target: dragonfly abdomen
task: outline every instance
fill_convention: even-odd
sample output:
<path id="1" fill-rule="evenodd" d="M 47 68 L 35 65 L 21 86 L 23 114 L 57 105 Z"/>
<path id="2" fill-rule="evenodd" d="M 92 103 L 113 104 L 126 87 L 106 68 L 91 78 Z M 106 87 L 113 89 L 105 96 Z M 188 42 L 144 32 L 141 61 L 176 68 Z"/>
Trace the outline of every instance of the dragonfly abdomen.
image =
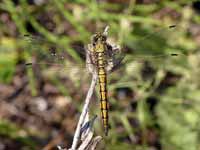
<path id="1" fill-rule="evenodd" d="M 109 107 L 108 109 L 109 104 L 108 106 L 107 91 L 107 77 L 106 73 L 104 60 L 103 55 L 103 53 L 100 53 L 98 56 L 98 60 L 97 58 L 98 64 L 97 62 L 98 66 L 98 74 L 100 90 L 100 104 L 102 120 L 105 134 L 107 137 L 108 131 L 108 111 Z"/>

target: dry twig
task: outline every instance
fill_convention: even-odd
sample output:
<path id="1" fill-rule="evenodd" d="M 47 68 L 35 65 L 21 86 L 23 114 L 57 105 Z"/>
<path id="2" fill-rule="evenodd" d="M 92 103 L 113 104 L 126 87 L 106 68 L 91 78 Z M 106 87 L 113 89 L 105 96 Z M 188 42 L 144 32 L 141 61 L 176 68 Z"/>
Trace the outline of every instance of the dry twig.
<path id="1" fill-rule="evenodd" d="M 73 140 L 72 146 L 70 150 L 75 150 L 78 144 L 81 134 L 81 128 L 85 125 L 83 124 L 89 121 L 89 115 L 88 113 L 90 100 L 91 100 L 93 92 L 94 92 L 95 86 L 97 82 L 97 74 L 95 73 L 94 72 L 91 84 L 87 94 L 83 108 L 83 110 L 79 119 L 79 120 L 75 133 Z"/>

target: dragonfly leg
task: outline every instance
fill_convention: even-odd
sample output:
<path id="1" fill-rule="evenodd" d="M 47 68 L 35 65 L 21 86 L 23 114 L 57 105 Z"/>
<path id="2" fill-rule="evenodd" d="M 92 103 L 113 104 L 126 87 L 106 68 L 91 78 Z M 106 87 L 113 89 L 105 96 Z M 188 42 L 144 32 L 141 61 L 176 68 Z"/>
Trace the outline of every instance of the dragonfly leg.
<path id="1" fill-rule="evenodd" d="M 112 44 L 107 44 L 107 54 L 106 52 L 107 60 L 107 64 L 106 69 L 108 73 L 109 71 L 109 73 L 117 69 L 120 65 L 125 56 L 124 52 L 123 54 L 120 47 L 120 46 L 115 44 L 111 45 Z"/>

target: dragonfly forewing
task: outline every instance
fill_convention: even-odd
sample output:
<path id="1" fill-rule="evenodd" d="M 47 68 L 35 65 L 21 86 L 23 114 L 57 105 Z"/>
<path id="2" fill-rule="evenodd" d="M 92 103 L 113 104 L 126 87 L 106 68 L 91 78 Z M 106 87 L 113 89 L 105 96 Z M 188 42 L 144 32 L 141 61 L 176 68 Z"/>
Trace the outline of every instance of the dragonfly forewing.
<path id="1" fill-rule="evenodd" d="M 141 55 L 155 55 L 169 53 L 174 53 L 178 51 L 180 52 L 181 51 L 177 49 L 175 52 L 174 46 L 176 41 L 174 39 L 176 35 L 177 28 L 179 28 L 179 26 L 172 25 L 170 26 L 164 27 L 153 30 L 153 31 L 148 29 L 145 31 L 144 29 L 138 28 L 136 26 L 136 28 L 131 36 L 127 37 L 123 42 L 126 46 L 128 50 L 126 50 L 130 53 Z"/>
<path id="2" fill-rule="evenodd" d="M 42 37 L 37 35 L 33 35 L 29 34 L 30 35 L 22 35 L 18 38 L 22 39 L 23 42 L 24 40 L 24 46 L 25 52 L 29 53 L 31 56 L 34 55 L 39 55 L 39 56 L 44 58 L 44 59 L 48 58 L 54 61 L 55 63 L 61 61 L 65 59 L 65 60 L 72 56 L 72 53 L 76 53 L 78 56 L 79 57 L 85 58 L 85 51 L 84 46 L 80 44 L 68 43 L 65 45 L 61 44 L 61 42 L 57 42 L 59 43 L 49 41 Z"/>

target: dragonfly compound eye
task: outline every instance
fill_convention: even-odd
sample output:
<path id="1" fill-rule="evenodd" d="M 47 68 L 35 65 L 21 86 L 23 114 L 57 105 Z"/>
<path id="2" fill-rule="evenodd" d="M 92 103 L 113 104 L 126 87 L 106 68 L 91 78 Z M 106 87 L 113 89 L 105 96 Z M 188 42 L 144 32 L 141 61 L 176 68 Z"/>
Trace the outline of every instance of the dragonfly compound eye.
<path id="1" fill-rule="evenodd" d="M 92 42 L 95 43 L 98 41 L 99 37 L 99 33 L 97 33 L 93 35 L 92 38 Z"/>
<path id="2" fill-rule="evenodd" d="M 107 39 L 107 37 L 103 35 L 102 37 L 102 41 L 106 41 Z"/>

